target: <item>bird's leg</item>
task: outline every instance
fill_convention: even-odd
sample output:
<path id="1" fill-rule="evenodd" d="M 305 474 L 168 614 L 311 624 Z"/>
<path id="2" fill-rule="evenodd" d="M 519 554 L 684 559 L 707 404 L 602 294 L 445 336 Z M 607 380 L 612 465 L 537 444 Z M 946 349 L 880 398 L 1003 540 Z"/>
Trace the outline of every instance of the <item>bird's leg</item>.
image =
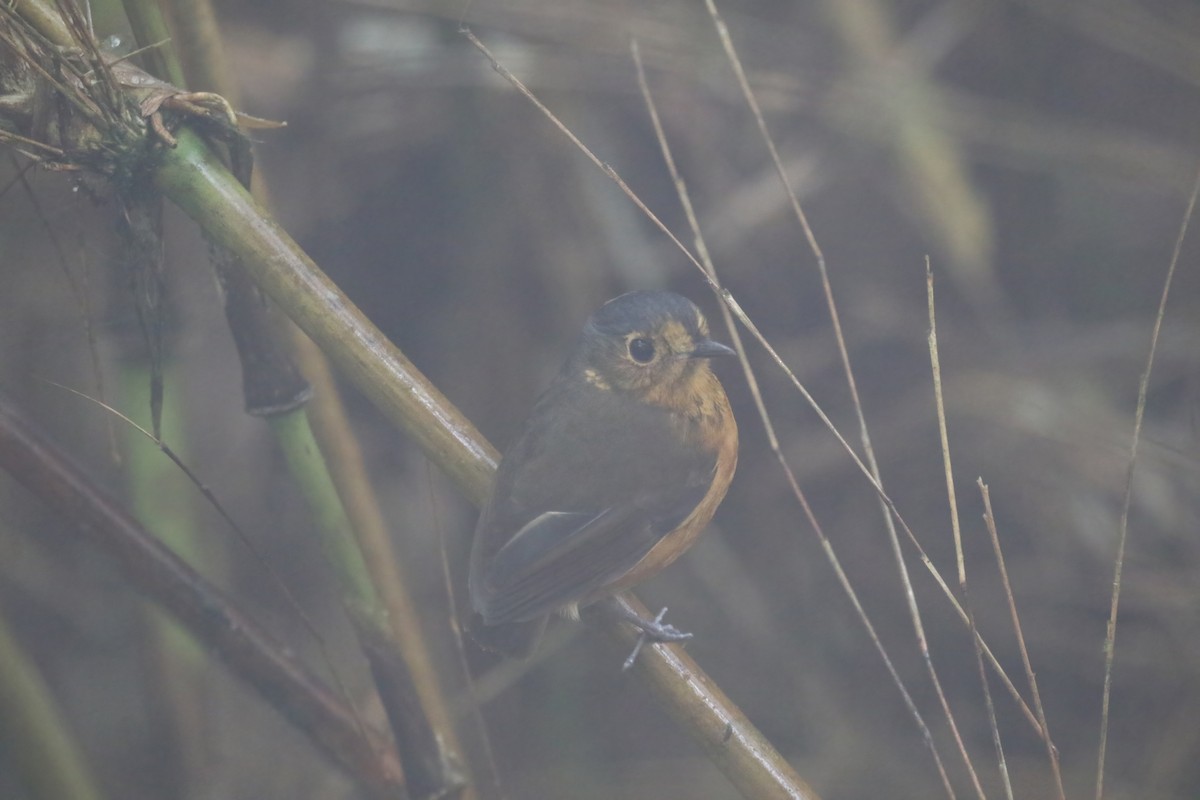
<path id="1" fill-rule="evenodd" d="M 622 670 L 626 671 L 632 667 L 647 641 L 656 642 L 675 642 L 684 641 L 692 638 L 693 634 L 681 631 L 673 626 L 662 621 L 667 611 L 665 606 L 653 620 L 645 619 L 623 602 L 619 602 L 612 604 L 620 617 L 640 630 L 638 639 L 631 653 L 624 662 Z"/>
<path id="2" fill-rule="evenodd" d="M 640 630 L 642 636 L 654 642 L 677 642 L 693 638 L 693 634 L 689 632 L 683 632 L 671 625 L 661 622 L 668 608 L 664 607 L 653 620 L 646 619 L 637 614 L 633 609 L 623 604 L 617 606 L 620 617 Z"/>

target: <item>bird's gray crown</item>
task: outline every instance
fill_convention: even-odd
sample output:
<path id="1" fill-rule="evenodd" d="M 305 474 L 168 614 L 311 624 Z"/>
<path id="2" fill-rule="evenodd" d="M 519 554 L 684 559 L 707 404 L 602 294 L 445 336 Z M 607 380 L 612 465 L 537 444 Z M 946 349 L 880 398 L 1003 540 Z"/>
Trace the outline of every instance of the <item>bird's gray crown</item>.
<path id="1" fill-rule="evenodd" d="M 649 332 L 660 329 L 669 321 L 676 321 L 695 337 L 699 338 L 704 333 L 701 329 L 702 316 L 696 305 L 683 296 L 668 291 L 634 291 L 619 296 L 609 301 L 594 313 L 587 323 L 587 329 L 606 335 L 619 336 L 635 332 Z"/>

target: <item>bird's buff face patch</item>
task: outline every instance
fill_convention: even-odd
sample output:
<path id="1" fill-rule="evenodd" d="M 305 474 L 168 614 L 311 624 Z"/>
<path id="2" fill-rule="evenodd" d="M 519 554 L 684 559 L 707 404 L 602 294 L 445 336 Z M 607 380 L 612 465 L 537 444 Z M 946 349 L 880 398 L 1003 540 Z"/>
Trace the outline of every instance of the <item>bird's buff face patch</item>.
<path id="1" fill-rule="evenodd" d="M 695 347 L 695 342 L 692 335 L 683 324 L 675 320 L 670 320 L 662 327 L 661 338 L 666 344 L 671 355 L 687 357 Z"/>

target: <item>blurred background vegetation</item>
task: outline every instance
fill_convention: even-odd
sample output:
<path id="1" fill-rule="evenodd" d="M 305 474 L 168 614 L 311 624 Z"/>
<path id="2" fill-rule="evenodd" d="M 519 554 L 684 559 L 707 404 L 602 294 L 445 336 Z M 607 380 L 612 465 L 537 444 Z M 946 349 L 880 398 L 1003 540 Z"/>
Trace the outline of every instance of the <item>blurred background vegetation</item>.
<path id="1" fill-rule="evenodd" d="M 818 0 L 802 2 L 728 2 L 720 6 L 826 259 L 886 487 L 944 576 L 955 572 L 926 341 L 925 255 L 936 273 L 942 368 L 973 602 L 980 629 L 1020 687 L 1025 684 L 974 481 L 989 483 L 1009 571 L 1070 798 L 1093 795 L 1106 627 L 1135 401 L 1163 281 L 1200 155 L 1200 9 L 1190 0 Z M 691 240 L 638 90 L 628 42 L 637 37 L 667 134 L 723 281 L 850 440 L 857 429 L 814 263 L 703 6 L 682 0 L 262 1 L 216 4 L 247 113 L 287 121 L 287 129 L 254 134 L 279 219 L 330 276 L 500 449 L 509 441 L 594 306 L 630 288 L 673 288 L 717 316 L 714 299 L 680 253 L 457 32 L 460 18 L 686 241 Z M 925 745 L 789 492 L 736 365 L 721 367 L 743 433 L 738 476 L 708 535 L 681 561 L 638 593 L 696 636 L 687 649 L 824 798 L 934 797 L 943 791 Z M 7 477 L 0 477 L 0 613 L 49 686 L 107 797 L 348 797 L 354 789 L 269 708 L 204 655 L 182 690 L 162 677 L 152 621 L 113 565 Z M 1152 376 L 1133 497 L 1115 665 L 1106 786 L 1108 798 L 1191 798 L 1200 795 L 1200 350 L 1200 244 L 1185 242 Z M 140 338 L 110 202 L 98 185 L 35 169 L 5 151 L 0 183 L 0 387 L 114 491 L 124 492 L 137 463 L 121 422 L 51 383 L 65 384 L 144 418 L 146 380 L 120 367 Z M 514 669 L 465 647 L 504 791 L 509 798 L 730 798 L 735 792 L 619 667 L 623 654 L 584 630 L 561 625 L 534 662 Z M 165 217 L 170 311 L 167 436 L 285 578 L 320 631 L 344 682 L 373 719 L 368 675 L 341 614 L 304 506 L 263 423 L 242 413 L 241 377 L 203 241 L 180 213 Z M 923 667 L 872 488 L 783 377 L 754 347 L 750 350 L 785 453 L 929 726 L 957 788 L 971 792 Z M 452 630 L 449 591 L 461 606 L 474 510 L 360 395 L 347 391 L 351 414 L 485 797 L 493 792 Z M 163 457 L 149 468 L 172 512 L 193 521 L 209 575 L 320 672 L 318 645 L 258 562 Z M 910 549 L 906 549 L 934 660 L 988 795 L 1002 794 L 970 639 Z M 992 688 L 1017 797 L 1054 796 L 1045 750 L 1003 691 Z M 0 750 L 0 797 L 26 798 L 8 748 Z M 97 13 L 97 35 L 130 37 L 117 15 Z"/>

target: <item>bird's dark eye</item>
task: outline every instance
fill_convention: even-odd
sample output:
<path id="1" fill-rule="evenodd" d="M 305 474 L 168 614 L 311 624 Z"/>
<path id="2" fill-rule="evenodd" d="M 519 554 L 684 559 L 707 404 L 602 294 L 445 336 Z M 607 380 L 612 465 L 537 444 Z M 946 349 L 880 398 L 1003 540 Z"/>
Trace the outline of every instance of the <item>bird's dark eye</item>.
<path id="1" fill-rule="evenodd" d="M 644 364 L 649 363 L 655 357 L 655 347 L 652 341 L 643 337 L 639 337 L 630 340 L 628 344 L 629 353 L 633 360 L 639 363 Z"/>

